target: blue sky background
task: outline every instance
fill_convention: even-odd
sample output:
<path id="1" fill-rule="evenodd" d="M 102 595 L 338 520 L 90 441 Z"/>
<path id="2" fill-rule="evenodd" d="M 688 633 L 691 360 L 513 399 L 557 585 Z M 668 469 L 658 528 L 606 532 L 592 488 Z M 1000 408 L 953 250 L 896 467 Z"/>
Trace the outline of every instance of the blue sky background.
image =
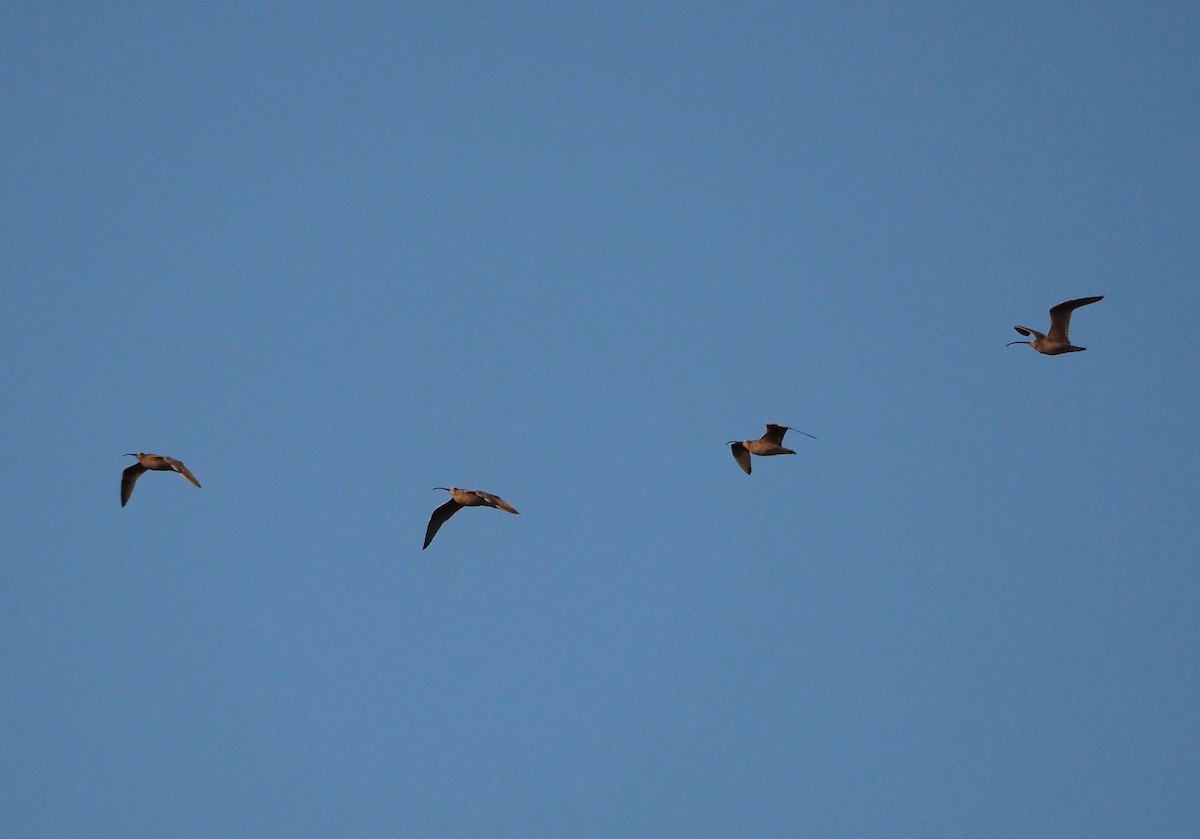
<path id="1" fill-rule="evenodd" d="M 1200 820 L 1200 574 L 1197 561 L 1197 274 L 1200 267 L 1200 9 L 1193 3 L 835 3 L 587 4 L 7 4 L 1 14 L 0 247 L 4 559 L 0 565 L 0 833 L 37 837 L 1191 836 Z M 1094 293 L 1107 298 L 1075 315 L 1071 337 L 1088 352 L 1049 358 L 1015 346 L 1014 323 L 1045 330 L 1051 304 Z M 420 551 L 427 518 L 449 484 L 495 491 L 522 511 L 465 510 Z M 724 442 L 758 435 L 773 420 L 817 434 L 743 475 Z M 118 478 L 135 448 L 180 457 L 205 486 L 151 472 L 122 510 Z"/>

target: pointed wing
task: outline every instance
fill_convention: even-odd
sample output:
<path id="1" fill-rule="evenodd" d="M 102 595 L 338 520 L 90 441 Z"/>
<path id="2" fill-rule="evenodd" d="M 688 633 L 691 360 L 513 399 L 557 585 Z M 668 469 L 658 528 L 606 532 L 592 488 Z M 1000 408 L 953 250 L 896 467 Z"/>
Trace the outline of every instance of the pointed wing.
<path id="1" fill-rule="evenodd" d="M 182 475 L 197 487 L 201 487 L 200 483 L 181 461 L 164 455 L 163 458 L 171 467 L 175 471 Z"/>
<path id="2" fill-rule="evenodd" d="M 1051 323 L 1048 335 L 1052 342 L 1060 342 L 1069 343 L 1068 336 L 1069 326 L 1072 312 L 1079 307 L 1097 302 L 1103 299 L 1103 296 L 1094 296 L 1066 301 L 1055 306 L 1050 309 Z"/>
<path id="3" fill-rule="evenodd" d="M 1044 334 L 1034 330 L 1021 326 L 1015 326 L 1014 329 L 1024 336 L 1028 337 L 1031 336 L 1035 336 L 1037 340 L 1042 340 L 1046 338 Z"/>
<path id="4" fill-rule="evenodd" d="M 123 470 L 121 482 L 121 506 L 124 507 L 127 503 L 132 493 L 134 486 L 138 479 L 146 470 L 139 462 L 131 465 Z"/>
<path id="5" fill-rule="evenodd" d="M 768 425 L 768 429 L 775 428 L 781 428 L 785 431 L 791 431 L 797 434 L 800 434 L 815 440 L 817 438 L 813 435 L 795 428 L 793 427 L 782 426 Z M 783 434 L 781 432 L 780 437 L 780 445 Z"/>
<path id="6" fill-rule="evenodd" d="M 734 442 L 730 444 L 731 451 L 738 464 L 747 475 L 751 474 L 751 456 L 749 452 L 741 442 Z"/>
<path id="7" fill-rule="evenodd" d="M 488 506 L 515 514 L 519 514 L 517 510 L 510 504 L 494 494 L 476 490 L 475 494 Z"/>
<path id="8" fill-rule="evenodd" d="M 451 499 L 446 502 L 435 509 L 432 514 L 428 524 L 424 542 L 423 549 L 427 548 L 442 525 L 461 508 L 461 505 Z"/>
<path id="9" fill-rule="evenodd" d="M 785 434 L 789 427 L 771 423 L 766 424 L 766 431 L 760 439 L 778 446 L 782 446 L 782 441 Z"/>

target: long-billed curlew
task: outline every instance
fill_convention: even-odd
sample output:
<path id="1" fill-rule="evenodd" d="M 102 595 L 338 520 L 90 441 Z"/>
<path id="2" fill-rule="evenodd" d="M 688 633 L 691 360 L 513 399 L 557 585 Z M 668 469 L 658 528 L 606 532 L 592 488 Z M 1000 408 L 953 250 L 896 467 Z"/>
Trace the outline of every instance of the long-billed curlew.
<path id="1" fill-rule="evenodd" d="M 1072 312 L 1077 308 L 1097 302 L 1103 299 L 1102 295 L 1069 300 L 1056 305 L 1049 310 L 1051 316 L 1049 333 L 1045 334 L 1023 326 L 1014 326 L 1015 330 L 1026 336 L 1035 336 L 1029 341 L 1015 341 L 1005 345 L 1026 344 L 1043 354 L 1052 355 L 1083 351 L 1087 348 L 1070 345 L 1068 333 Z"/>
<path id="2" fill-rule="evenodd" d="M 739 465 L 746 474 L 751 474 L 751 454 L 760 456 L 783 455 L 795 454 L 795 451 L 782 447 L 782 440 L 787 430 L 792 430 L 816 440 L 814 435 L 778 424 L 768 423 L 766 427 L 766 432 L 759 438 L 754 440 L 734 441 L 729 442 L 733 456 Z"/>
<path id="3" fill-rule="evenodd" d="M 517 510 L 507 502 L 493 494 L 482 491 L 452 487 L 435 487 L 434 490 L 444 490 L 450 493 L 451 498 L 433 511 L 428 524 L 424 542 L 423 549 L 427 548 L 442 525 L 462 507 L 486 506 L 502 510 L 514 514 L 518 514 Z"/>
<path id="4" fill-rule="evenodd" d="M 201 486 L 195 477 L 182 462 L 172 457 L 154 454 L 140 452 L 128 453 L 124 456 L 135 456 L 139 461 L 123 470 L 121 482 L 121 507 L 125 506 L 131 495 L 135 484 L 141 475 L 146 471 L 171 471 L 178 472 L 197 487 Z"/>

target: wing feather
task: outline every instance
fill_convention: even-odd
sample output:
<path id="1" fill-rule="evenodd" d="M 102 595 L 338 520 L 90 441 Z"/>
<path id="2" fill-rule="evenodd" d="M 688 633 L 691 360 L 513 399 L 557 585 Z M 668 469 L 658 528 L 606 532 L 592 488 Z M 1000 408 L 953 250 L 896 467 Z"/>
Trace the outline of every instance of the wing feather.
<path id="1" fill-rule="evenodd" d="M 451 499 L 446 502 L 435 509 L 431 515 L 428 525 L 422 550 L 427 548 L 442 525 L 463 506 Z"/>
<path id="2" fill-rule="evenodd" d="M 766 424 L 766 425 L 766 432 L 759 438 L 776 446 L 782 446 L 782 440 L 789 427 L 771 423 Z"/>
<path id="3" fill-rule="evenodd" d="M 1048 335 L 1051 341 L 1069 343 L 1068 334 L 1071 316 L 1072 312 L 1077 308 L 1097 302 L 1103 299 L 1103 295 L 1065 301 L 1055 306 L 1050 309 L 1051 323 Z"/>
<path id="4" fill-rule="evenodd" d="M 738 464 L 745 473 L 749 475 L 752 469 L 750 452 L 746 448 L 741 442 L 732 442 L 730 446 L 732 454 Z"/>
<path id="5" fill-rule="evenodd" d="M 517 510 L 510 504 L 498 496 L 493 494 L 481 491 L 475 491 L 477 496 L 481 498 L 487 506 L 506 511 L 513 514 L 519 514 Z"/>
<path id="6" fill-rule="evenodd" d="M 134 486 L 138 479 L 147 469 L 138 462 L 124 469 L 122 473 L 121 486 L 121 506 L 124 507 L 127 503 L 132 493 Z"/>
<path id="7" fill-rule="evenodd" d="M 163 456 L 163 458 L 171 467 L 175 471 L 182 475 L 198 488 L 202 485 L 180 460 L 167 456 Z"/>

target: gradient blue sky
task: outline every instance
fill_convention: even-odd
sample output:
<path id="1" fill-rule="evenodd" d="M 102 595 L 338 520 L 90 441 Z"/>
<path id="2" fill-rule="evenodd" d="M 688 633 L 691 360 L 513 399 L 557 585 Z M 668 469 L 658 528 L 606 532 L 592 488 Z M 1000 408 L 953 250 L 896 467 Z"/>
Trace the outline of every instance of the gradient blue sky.
<path id="1" fill-rule="evenodd" d="M 3 438 L 6 444 L 0 573 L 0 834 L 17 837 L 1194 836 L 1200 819 L 1200 573 L 1197 560 L 1200 211 L 1200 8 L 1194 3 L 762 3 L 220 4 L 8 3 L 0 13 Z M 1088 352 L 1052 358 L 1006 344 L 1018 323 L 1044 329 L 1051 304 L 1092 293 L 1107 299 L 1076 314 L 1072 336 Z M 464 510 L 421 552 L 425 523 L 448 483 L 500 493 L 523 513 Z M 723 443 L 758 435 L 773 420 L 817 434 L 744 476 Z M 122 510 L 118 476 L 135 448 L 179 456 L 205 486 L 151 473 Z"/>

